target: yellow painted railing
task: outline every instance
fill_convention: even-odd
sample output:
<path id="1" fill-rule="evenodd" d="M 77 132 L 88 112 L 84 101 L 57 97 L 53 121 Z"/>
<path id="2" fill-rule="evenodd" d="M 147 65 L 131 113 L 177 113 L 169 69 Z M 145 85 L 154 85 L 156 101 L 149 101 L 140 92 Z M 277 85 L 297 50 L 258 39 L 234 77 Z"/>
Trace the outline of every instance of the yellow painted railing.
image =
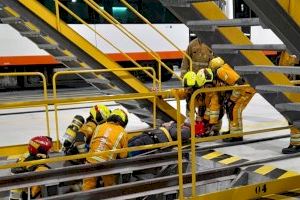
<path id="1" fill-rule="evenodd" d="M 178 78 L 181 82 L 181 77 L 179 76 L 162 61 L 157 53 L 151 50 L 152 49 L 130 32 L 119 22 L 113 17 L 99 6 L 98 4 L 91 0 L 84 0 L 84 2 L 98 13 L 122 32 L 130 39 L 149 54 L 158 62 L 158 80 L 154 77 L 158 84 L 158 90 L 161 91 L 161 85 L 162 79 L 161 68 L 162 66 L 174 76 Z M 59 32 L 61 29 L 61 23 L 59 7 L 63 9 L 78 21 L 86 26 L 98 36 L 110 45 L 124 56 L 129 60 L 136 66 L 142 68 L 142 66 L 119 48 L 107 39 L 97 31 L 90 25 L 71 10 L 68 8 L 58 0 L 55 0 L 56 18 L 56 28 Z M 177 46 L 164 35 L 162 36 L 179 50 L 186 56 L 189 56 L 185 52 L 181 51 Z M 152 75 L 147 71 L 143 71 L 148 75 L 153 78 Z M 191 67 L 193 62 L 190 62 Z M 156 31 L 158 31 L 152 24 Z M 161 35 L 163 33 L 159 32 Z M 190 57 L 187 58 L 191 60 Z"/>
<path id="2" fill-rule="evenodd" d="M 179 76 L 163 62 L 161 60 L 158 54 L 156 53 L 143 42 L 133 34 L 129 31 L 117 20 L 107 12 L 103 9 L 95 2 L 92 0 L 84 0 L 84 2 L 90 6 L 92 8 L 99 14 L 112 24 L 122 32 L 129 38 L 133 41 L 144 50 L 154 58 L 158 63 L 159 74 L 158 75 L 160 83 L 161 81 L 161 66 L 162 66 L 172 74 L 180 80 L 182 80 L 180 76 Z M 164 34 L 164 39 L 168 39 L 169 42 L 176 46 L 174 43 L 172 43 Z M 139 14 L 139 16 L 143 16 L 136 11 L 135 10 L 135 14 Z M 126 4 L 126 6 L 131 6 L 128 4 Z M 155 28 L 153 25 L 151 26 Z"/>
<path id="3" fill-rule="evenodd" d="M 174 47 L 183 54 L 184 58 L 185 56 L 189 61 L 189 67 L 190 71 L 193 71 L 192 64 L 193 62 L 190 56 L 184 51 L 183 51 L 174 43 L 164 34 L 160 31 L 148 20 L 143 16 L 133 7 L 125 0 L 119 0 L 127 7 L 137 16 L 143 21 L 147 24 L 160 35 Z"/>
<path id="4" fill-rule="evenodd" d="M 133 59 L 119 48 L 107 39 L 102 35 L 94 28 L 72 11 L 63 4 L 58 0 L 55 0 L 56 16 L 56 27 L 59 32 L 60 32 L 61 27 L 60 29 L 61 24 L 59 8 L 61 7 L 63 9 L 67 12 L 73 17 L 81 23 L 87 27 L 92 31 L 98 36 L 102 39 L 119 52 L 132 62 L 132 63 L 138 67 L 142 68 L 142 66 Z M 158 82 L 159 86 L 159 90 L 161 90 L 161 77 L 158 81 L 156 78 L 157 77 L 152 77 L 153 75 L 147 71 L 144 71 L 145 73 L 153 79 Z"/>
<path id="5" fill-rule="evenodd" d="M 10 73 L 0 73 L 0 77 L 7 76 L 37 76 L 41 77 L 42 81 L 43 88 L 43 92 L 44 100 L 46 100 L 48 99 L 47 86 L 47 82 L 45 77 L 44 74 L 43 74 L 39 72 L 14 72 Z M 46 121 L 47 131 L 47 135 L 50 136 L 50 129 L 49 118 L 48 105 L 44 104 L 46 105 L 41 105 L 45 107 Z"/>
<path id="6" fill-rule="evenodd" d="M 179 186 L 179 199 L 185 199 L 184 195 L 183 178 L 183 169 L 182 165 L 183 161 L 182 154 L 182 145 L 181 130 L 182 120 L 180 112 L 180 98 L 175 94 L 177 114 L 176 113 L 177 125 L 177 136 L 178 140 L 169 142 L 135 147 L 130 147 L 122 149 L 110 150 L 101 152 L 81 154 L 77 155 L 56 157 L 52 158 L 34 161 L 15 163 L 11 163 L 3 165 L 0 165 L 0 169 L 3 169 L 40 164 L 58 162 L 69 160 L 80 159 L 99 155 L 107 153 L 115 153 L 136 151 L 153 149 L 158 148 L 164 148 L 172 146 L 177 146 L 178 152 L 178 164 Z M 51 99 L 37 100 L 28 102 L 0 103 L 0 109 L 22 107 L 39 106 L 55 104 L 56 105 L 67 105 L 87 102 L 120 100 L 143 99 L 166 97 L 171 97 L 174 93 L 170 91 L 126 94 L 105 96 L 82 97 L 66 98 L 56 98 L 56 91 L 54 93 L 55 98 Z M 243 86 L 222 87 L 212 88 L 206 88 L 200 89 L 194 92 L 191 98 L 190 109 L 191 133 L 191 149 L 192 157 L 191 161 L 192 165 L 192 199 L 206 199 L 201 197 L 197 197 L 196 190 L 196 157 L 195 144 L 199 142 L 204 142 L 213 141 L 226 138 L 235 137 L 259 133 L 262 133 L 262 131 L 254 131 L 246 133 L 230 134 L 201 138 L 195 138 L 195 114 L 194 105 L 196 96 L 202 93 L 223 91 L 227 91 L 235 89 L 243 89 L 249 87 L 247 84 Z M 88 71 L 75 71 L 57 72 L 54 78 L 54 85 L 55 85 L 55 81 L 58 75 L 66 74 L 100 72 L 98 71 L 105 72 L 109 70 L 90 70 Z M 263 132 L 286 129 L 291 128 L 291 125 L 286 127 L 282 127 L 262 130 Z M 137 68 L 138 70 L 142 70 L 143 69 Z M 154 80 L 152 84 L 155 84 Z M 225 191 L 224 193 L 230 193 Z"/>
<path id="7" fill-rule="evenodd" d="M 138 68 L 132 68 L 112 69 L 108 69 L 88 70 L 84 70 L 68 71 L 64 71 L 56 72 L 53 76 L 52 80 L 53 90 L 53 96 L 55 100 L 57 97 L 57 86 L 56 82 L 58 77 L 64 75 L 81 74 L 100 73 L 122 71 L 151 71 L 152 73 L 152 88 L 156 88 L 156 84 L 155 80 L 156 74 L 154 69 L 150 67 L 140 67 L 142 68 L 136 67 Z M 56 136 L 59 140 L 59 134 L 58 119 L 58 115 L 57 106 L 60 105 L 56 103 L 55 105 L 54 103 L 55 116 Z M 156 98 L 157 97 L 153 96 L 153 128 L 157 127 L 156 126 Z M 117 96 L 114 100 L 124 100 L 121 96 Z M 58 139 L 57 141 L 57 147 L 59 150 L 60 146 L 60 144 Z M 107 101 L 105 99 L 105 97 L 103 101 Z M 130 100 L 127 97 L 126 100 Z M 132 97 L 131 100 L 135 100 Z M 62 103 L 65 104 L 67 103 Z"/>

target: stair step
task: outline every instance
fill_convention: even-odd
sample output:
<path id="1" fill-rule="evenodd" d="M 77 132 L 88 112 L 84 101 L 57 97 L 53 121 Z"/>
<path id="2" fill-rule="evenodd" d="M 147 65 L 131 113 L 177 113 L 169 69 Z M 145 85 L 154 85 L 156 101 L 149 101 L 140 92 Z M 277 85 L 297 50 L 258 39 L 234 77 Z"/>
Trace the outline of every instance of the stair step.
<path id="1" fill-rule="evenodd" d="M 293 124 L 296 128 L 300 128 L 300 121 L 294 121 Z"/>
<path id="2" fill-rule="evenodd" d="M 6 17 L 4 18 L 0 18 L 0 21 L 5 24 L 12 24 L 17 23 L 21 21 L 21 18 L 17 17 Z"/>
<path id="3" fill-rule="evenodd" d="M 214 44 L 211 46 L 213 51 L 218 54 L 231 53 L 235 54 L 238 53 L 239 50 L 268 50 L 281 51 L 286 50 L 286 46 L 283 44 L 266 44 L 248 45 L 241 45 L 223 44 Z"/>
<path id="4" fill-rule="evenodd" d="M 276 104 L 275 107 L 280 111 L 284 111 L 282 112 L 287 111 L 299 111 L 300 113 L 300 103 L 283 103 L 279 104 Z"/>
<path id="5" fill-rule="evenodd" d="M 131 109 L 130 112 L 139 116 L 152 117 L 152 113 L 151 113 L 147 110 L 139 108 L 135 109 Z"/>
<path id="6" fill-rule="evenodd" d="M 40 37 L 41 36 L 39 32 L 33 31 L 27 31 L 25 32 L 20 32 L 21 35 L 25 37 L 32 38 Z"/>
<path id="7" fill-rule="evenodd" d="M 137 106 L 139 105 L 138 102 L 137 102 L 133 100 L 131 101 L 116 101 L 117 103 L 121 103 L 120 104 L 129 106 L 139 108 Z"/>
<path id="8" fill-rule="evenodd" d="M 257 26 L 261 25 L 259 18 L 239 18 L 241 19 L 237 19 L 219 20 L 195 20 L 187 21 L 187 26 L 193 31 L 201 31 L 206 30 L 215 31 L 216 28 L 221 27 L 227 27 L 246 26 Z"/>
<path id="9" fill-rule="evenodd" d="M 101 90 L 102 93 L 110 95 L 120 94 L 125 93 L 123 91 L 116 89 L 104 89 L 106 90 Z"/>
<path id="10" fill-rule="evenodd" d="M 83 79 L 88 83 L 95 83 L 106 84 L 110 84 L 110 81 L 106 79 L 94 78 L 90 78 L 92 79 Z"/>
<path id="11" fill-rule="evenodd" d="M 150 125 L 153 125 L 153 118 L 141 118 L 141 122 L 142 121 Z"/>
<path id="12" fill-rule="evenodd" d="M 70 71 L 85 70 L 91 70 L 89 68 L 85 68 L 81 67 L 75 68 L 76 67 L 72 68 L 65 67 L 67 68 L 56 68 L 55 67 L 54 72 L 63 71 Z"/>
<path id="13" fill-rule="evenodd" d="M 258 66 L 252 65 L 248 65 L 244 66 L 235 66 L 234 69 L 239 72 L 276 72 L 280 73 L 291 74 L 300 75 L 300 67 L 282 66 L 274 66 L 256 65 Z"/>
<path id="14" fill-rule="evenodd" d="M 48 44 L 39 44 L 37 45 L 40 49 L 49 50 L 54 49 L 58 49 L 58 45 Z"/>
<path id="15" fill-rule="evenodd" d="M 281 92 L 287 92 L 296 93 L 300 93 L 300 87 L 298 86 L 294 86 L 278 85 L 258 85 L 257 87 L 256 85 L 256 90 L 260 91 L 264 91 Z"/>
<path id="16" fill-rule="evenodd" d="M 153 118 L 147 117 L 149 118 L 141 118 L 143 117 L 139 118 L 142 119 L 140 120 L 150 125 L 153 125 Z M 156 119 L 156 127 L 160 127 L 164 122 L 164 121 L 160 119 Z"/>
<path id="17" fill-rule="evenodd" d="M 168 6 L 183 7 L 190 7 L 192 3 L 207 2 L 214 1 L 212 0 L 164 0 L 162 1 L 164 5 L 164 6 Z"/>
<path id="18" fill-rule="evenodd" d="M 57 59 L 55 60 L 62 62 L 67 61 L 65 62 L 71 61 L 75 61 L 78 59 L 76 57 L 72 56 L 58 56 L 54 58 Z"/>

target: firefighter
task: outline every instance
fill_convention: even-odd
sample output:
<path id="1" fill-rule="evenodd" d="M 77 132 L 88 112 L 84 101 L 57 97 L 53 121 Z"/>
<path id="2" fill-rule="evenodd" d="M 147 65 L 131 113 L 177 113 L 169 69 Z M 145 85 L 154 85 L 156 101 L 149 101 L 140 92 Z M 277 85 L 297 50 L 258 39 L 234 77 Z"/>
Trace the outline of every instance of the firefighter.
<path id="1" fill-rule="evenodd" d="M 201 68 L 205 68 L 207 67 L 209 62 L 213 57 L 213 53 L 211 49 L 198 38 L 196 38 L 190 42 L 187 48 L 186 52 L 191 58 L 193 63 L 192 64 L 192 69 L 196 74 Z M 181 77 L 185 77 L 183 76 L 190 70 L 189 67 L 189 61 L 185 56 L 182 61 L 181 68 Z"/>
<path id="2" fill-rule="evenodd" d="M 192 71 L 190 71 L 184 75 L 183 80 L 183 84 L 184 88 L 182 89 L 176 89 L 172 90 L 172 93 L 177 94 L 180 99 L 186 99 L 186 117 L 189 118 L 190 106 L 190 99 L 194 91 L 195 91 L 204 85 L 205 81 L 204 79 L 198 80 L 200 78 L 204 78 L 202 77 L 198 77 L 196 73 Z M 205 107 L 204 106 L 204 98 L 203 94 L 198 94 L 195 100 L 195 107 L 196 115 L 199 116 L 203 115 Z"/>
<path id="3" fill-rule="evenodd" d="M 282 149 L 282 153 L 285 154 L 291 154 L 300 152 L 300 132 L 298 128 L 293 127 L 292 129 L 291 127 L 291 130 L 290 135 L 291 133 L 290 143 L 288 147 Z"/>
<path id="4" fill-rule="evenodd" d="M 223 109 L 221 109 L 220 100 L 221 102 L 220 93 L 221 92 L 208 92 L 204 94 L 204 98 L 205 110 L 204 114 L 202 117 L 201 121 L 203 121 L 205 125 L 206 132 L 205 136 L 212 136 L 219 135 L 219 132 L 221 128 L 222 122 L 221 120 L 223 116 Z M 201 87 L 207 88 L 210 88 L 218 86 L 221 86 L 216 82 L 214 80 L 214 76 L 212 70 L 209 68 L 204 68 L 199 70 L 197 74 L 198 78 L 197 80 L 205 80 L 205 84 Z"/>
<path id="5" fill-rule="evenodd" d="M 97 126 L 90 143 L 90 148 L 89 153 L 92 153 L 125 148 L 128 146 L 127 134 L 125 128 L 128 122 L 128 117 L 125 111 L 121 109 L 114 109 L 111 113 L 107 120 L 107 122 Z M 116 154 L 118 153 L 104 153 L 100 155 L 94 156 L 87 158 L 87 163 L 94 163 L 105 162 L 110 160 L 114 160 L 118 157 L 123 158 L 127 157 L 127 152 Z M 97 182 L 97 177 L 88 178 L 83 180 L 83 189 L 84 191 L 96 188 Z M 104 187 L 114 185 L 116 184 L 116 175 L 105 175 L 101 177 L 104 183 Z"/>
<path id="6" fill-rule="evenodd" d="M 24 162 L 37 160 L 44 159 L 49 157 L 48 154 L 53 144 L 52 145 L 52 140 L 50 137 L 44 136 L 38 136 L 31 139 L 30 140 L 28 146 L 28 153 L 25 154 L 19 158 L 17 162 Z M 39 164 L 35 165 L 23 167 L 20 167 L 12 168 L 11 171 L 12 174 L 16 174 L 28 172 L 40 171 L 44 171 L 50 169 L 49 165 L 43 164 Z M 27 192 L 27 188 L 22 188 L 24 189 L 15 189 L 10 191 L 10 200 L 23 200 L 27 199 L 28 195 Z M 42 197 L 41 196 L 41 186 L 34 186 L 30 188 L 30 197 L 33 199 Z"/>
<path id="7" fill-rule="evenodd" d="M 152 130 L 149 131 L 145 131 L 141 134 L 130 139 L 128 143 L 128 147 L 147 145 L 161 143 L 176 141 L 177 139 L 177 123 L 173 121 L 172 121 L 165 123 L 159 128 Z M 186 143 L 189 142 L 191 135 L 191 131 L 190 124 L 186 122 L 181 126 L 181 131 L 182 143 Z M 205 133 L 204 123 L 200 122 L 201 121 L 196 121 L 195 126 L 195 134 L 198 138 L 199 137 L 203 136 Z M 134 151 L 129 153 L 129 156 L 135 156 L 145 152 L 147 151 Z"/>
<path id="8" fill-rule="evenodd" d="M 252 88 L 247 88 L 245 89 L 241 89 L 233 90 L 227 97 L 224 101 L 224 105 L 225 109 L 230 121 L 229 126 L 229 133 L 243 133 L 242 116 L 242 112 L 251 99 L 255 93 L 255 90 Z M 225 63 L 223 59 L 218 56 L 210 61 L 209 66 L 212 70 L 215 76 L 215 79 L 221 81 L 230 86 L 241 85 L 245 84 L 245 80 L 238 75 L 229 65 Z M 241 137 L 236 137 L 234 138 L 229 138 L 222 140 L 228 142 L 238 141 L 242 141 L 244 139 Z"/>
<path id="9" fill-rule="evenodd" d="M 99 104 L 92 107 L 91 107 L 89 116 L 86 120 L 86 124 L 85 121 L 83 117 L 79 115 L 76 115 L 72 121 L 71 125 L 69 126 L 68 127 L 64 135 L 64 142 L 63 140 L 64 151 L 66 155 L 73 155 L 81 153 L 86 153 L 88 150 L 88 145 L 96 127 L 96 126 L 101 124 L 105 122 L 109 116 L 111 111 L 104 105 Z M 84 161 L 82 160 L 72 160 L 74 161 L 69 161 L 73 164 L 77 164 L 84 163 Z"/>

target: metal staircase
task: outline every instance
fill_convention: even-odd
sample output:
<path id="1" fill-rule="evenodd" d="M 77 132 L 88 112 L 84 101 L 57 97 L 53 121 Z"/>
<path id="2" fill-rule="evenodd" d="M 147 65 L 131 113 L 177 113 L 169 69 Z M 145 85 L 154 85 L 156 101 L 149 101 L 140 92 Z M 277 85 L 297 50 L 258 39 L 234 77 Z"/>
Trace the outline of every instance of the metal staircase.
<path id="1" fill-rule="evenodd" d="M 239 19 L 229 20 L 222 11 L 213 1 L 203 0 L 160 0 L 168 9 L 184 23 L 189 26 L 190 30 L 196 33 L 197 37 L 214 49 L 216 54 L 224 58 L 226 62 L 233 66 L 237 66 L 236 69 L 239 73 L 242 73 L 246 80 L 270 103 L 280 112 L 285 116 L 289 123 L 293 124 L 300 129 L 300 112 L 298 108 L 300 105 L 296 102 L 300 102 L 300 89 L 292 84 L 284 74 L 299 74 L 299 69 L 294 67 L 274 67 L 272 62 L 259 50 L 269 49 L 276 50 L 287 50 L 299 56 L 300 55 L 298 50 L 300 47 L 299 26 L 296 26 L 296 23 L 289 19 L 287 15 L 279 12 L 271 11 L 277 2 L 273 0 L 244 0 L 256 5 L 257 9 L 263 13 L 269 2 L 273 4 L 267 13 L 272 14 L 268 20 L 264 18 L 255 19 L 247 19 L 246 25 L 256 25 L 259 23 L 267 26 L 271 28 L 273 27 L 277 28 L 276 34 L 284 41 L 285 45 L 253 45 L 250 41 L 237 26 L 242 26 L 243 19 Z M 286 22 L 285 26 L 282 25 L 283 21 Z M 295 34 L 292 38 L 290 34 Z M 281 23 L 282 27 L 278 27 Z"/>
<path id="2" fill-rule="evenodd" d="M 67 67 L 73 69 L 120 69 L 122 67 L 110 59 L 103 53 L 91 44 L 72 29 L 62 22 L 60 28 L 60 32 L 57 31 L 56 16 L 43 6 L 37 0 L 0 0 L 0 22 L 8 24 L 17 30 L 23 36 L 28 38 L 50 54 Z M 136 92 L 141 93 L 146 93 L 150 91 L 145 85 L 127 71 L 106 72 L 100 75 L 93 74 L 84 74 L 80 75 L 85 81 L 95 87 L 105 95 Z M 129 112 L 136 114 L 143 121 L 149 124 L 153 124 L 152 113 L 152 99 L 147 100 L 138 100 L 123 102 L 118 102 L 125 107 L 128 108 Z M 158 123 L 171 120 L 176 116 L 176 110 L 163 100 L 159 98 L 157 100 Z"/>

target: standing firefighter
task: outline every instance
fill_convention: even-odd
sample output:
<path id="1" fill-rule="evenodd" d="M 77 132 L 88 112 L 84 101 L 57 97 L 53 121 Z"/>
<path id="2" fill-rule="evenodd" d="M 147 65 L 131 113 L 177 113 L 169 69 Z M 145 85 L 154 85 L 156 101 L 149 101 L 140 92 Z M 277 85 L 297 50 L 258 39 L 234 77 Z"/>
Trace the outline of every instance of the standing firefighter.
<path id="1" fill-rule="evenodd" d="M 213 53 L 211 49 L 199 39 L 197 38 L 190 42 L 187 48 L 186 53 L 191 57 L 192 61 L 192 70 L 196 73 L 201 69 L 207 67 L 209 62 L 213 57 Z M 181 68 L 181 77 L 182 77 L 190 70 L 189 67 L 189 61 L 185 56 L 182 61 Z"/>
<path id="2" fill-rule="evenodd" d="M 52 140 L 50 137 L 44 136 L 38 136 L 33 138 L 29 141 L 28 148 L 28 154 L 25 155 L 19 158 L 17 162 L 25 162 L 38 160 L 48 158 L 48 154 L 52 146 Z M 35 165 L 23 167 L 19 167 L 13 168 L 11 170 L 12 174 L 16 174 L 28 172 L 40 171 L 44 171 L 50 169 L 49 165 L 43 164 L 39 164 Z M 10 200 L 25 200 L 29 196 L 27 193 L 27 188 L 24 188 L 20 189 L 15 189 L 10 191 Z M 30 188 L 30 197 L 33 199 L 42 197 L 41 194 L 41 186 L 34 186 Z"/>
<path id="3" fill-rule="evenodd" d="M 128 122 L 128 117 L 125 111 L 121 109 L 114 109 L 111 113 L 107 120 L 107 122 L 98 126 L 97 127 L 94 133 L 90 143 L 90 148 L 89 153 L 93 153 L 119 149 L 126 148 L 128 144 L 127 135 L 125 128 Z M 87 163 L 94 163 L 105 162 L 110 160 L 114 160 L 118 157 L 123 158 L 127 157 L 127 151 L 122 153 L 105 153 L 87 158 Z M 97 177 L 88 178 L 83 180 L 83 190 L 88 190 L 96 188 L 97 182 Z M 104 187 L 116 184 L 116 175 L 105 175 L 101 177 L 104 183 Z"/>
<path id="4" fill-rule="evenodd" d="M 229 117 L 230 123 L 229 125 L 230 133 L 243 133 L 242 116 L 242 112 L 251 99 L 255 93 L 255 90 L 252 88 L 247 88 L 245 89 L 241 89 L 233 90 L 227 97 L 224 101 L 224 105 L 226 110 L 226 112 Z M 239 76 L 229 65 L 225 63 L 223 59 L 219 57 L 215 57 L 217 58 L 212 59 L 209 64 L 209 68 L 211 68 L 215 75 L 216 79 L 223 81 L 227 85 L 232 86 L 245 84 L 244 79 Z M 236 141 L 240 141 L 244 138 L 240 137 L 235 137 L 237 138 L 232 138 L 224 139 L 224 141 L 229 142 Z"/>

